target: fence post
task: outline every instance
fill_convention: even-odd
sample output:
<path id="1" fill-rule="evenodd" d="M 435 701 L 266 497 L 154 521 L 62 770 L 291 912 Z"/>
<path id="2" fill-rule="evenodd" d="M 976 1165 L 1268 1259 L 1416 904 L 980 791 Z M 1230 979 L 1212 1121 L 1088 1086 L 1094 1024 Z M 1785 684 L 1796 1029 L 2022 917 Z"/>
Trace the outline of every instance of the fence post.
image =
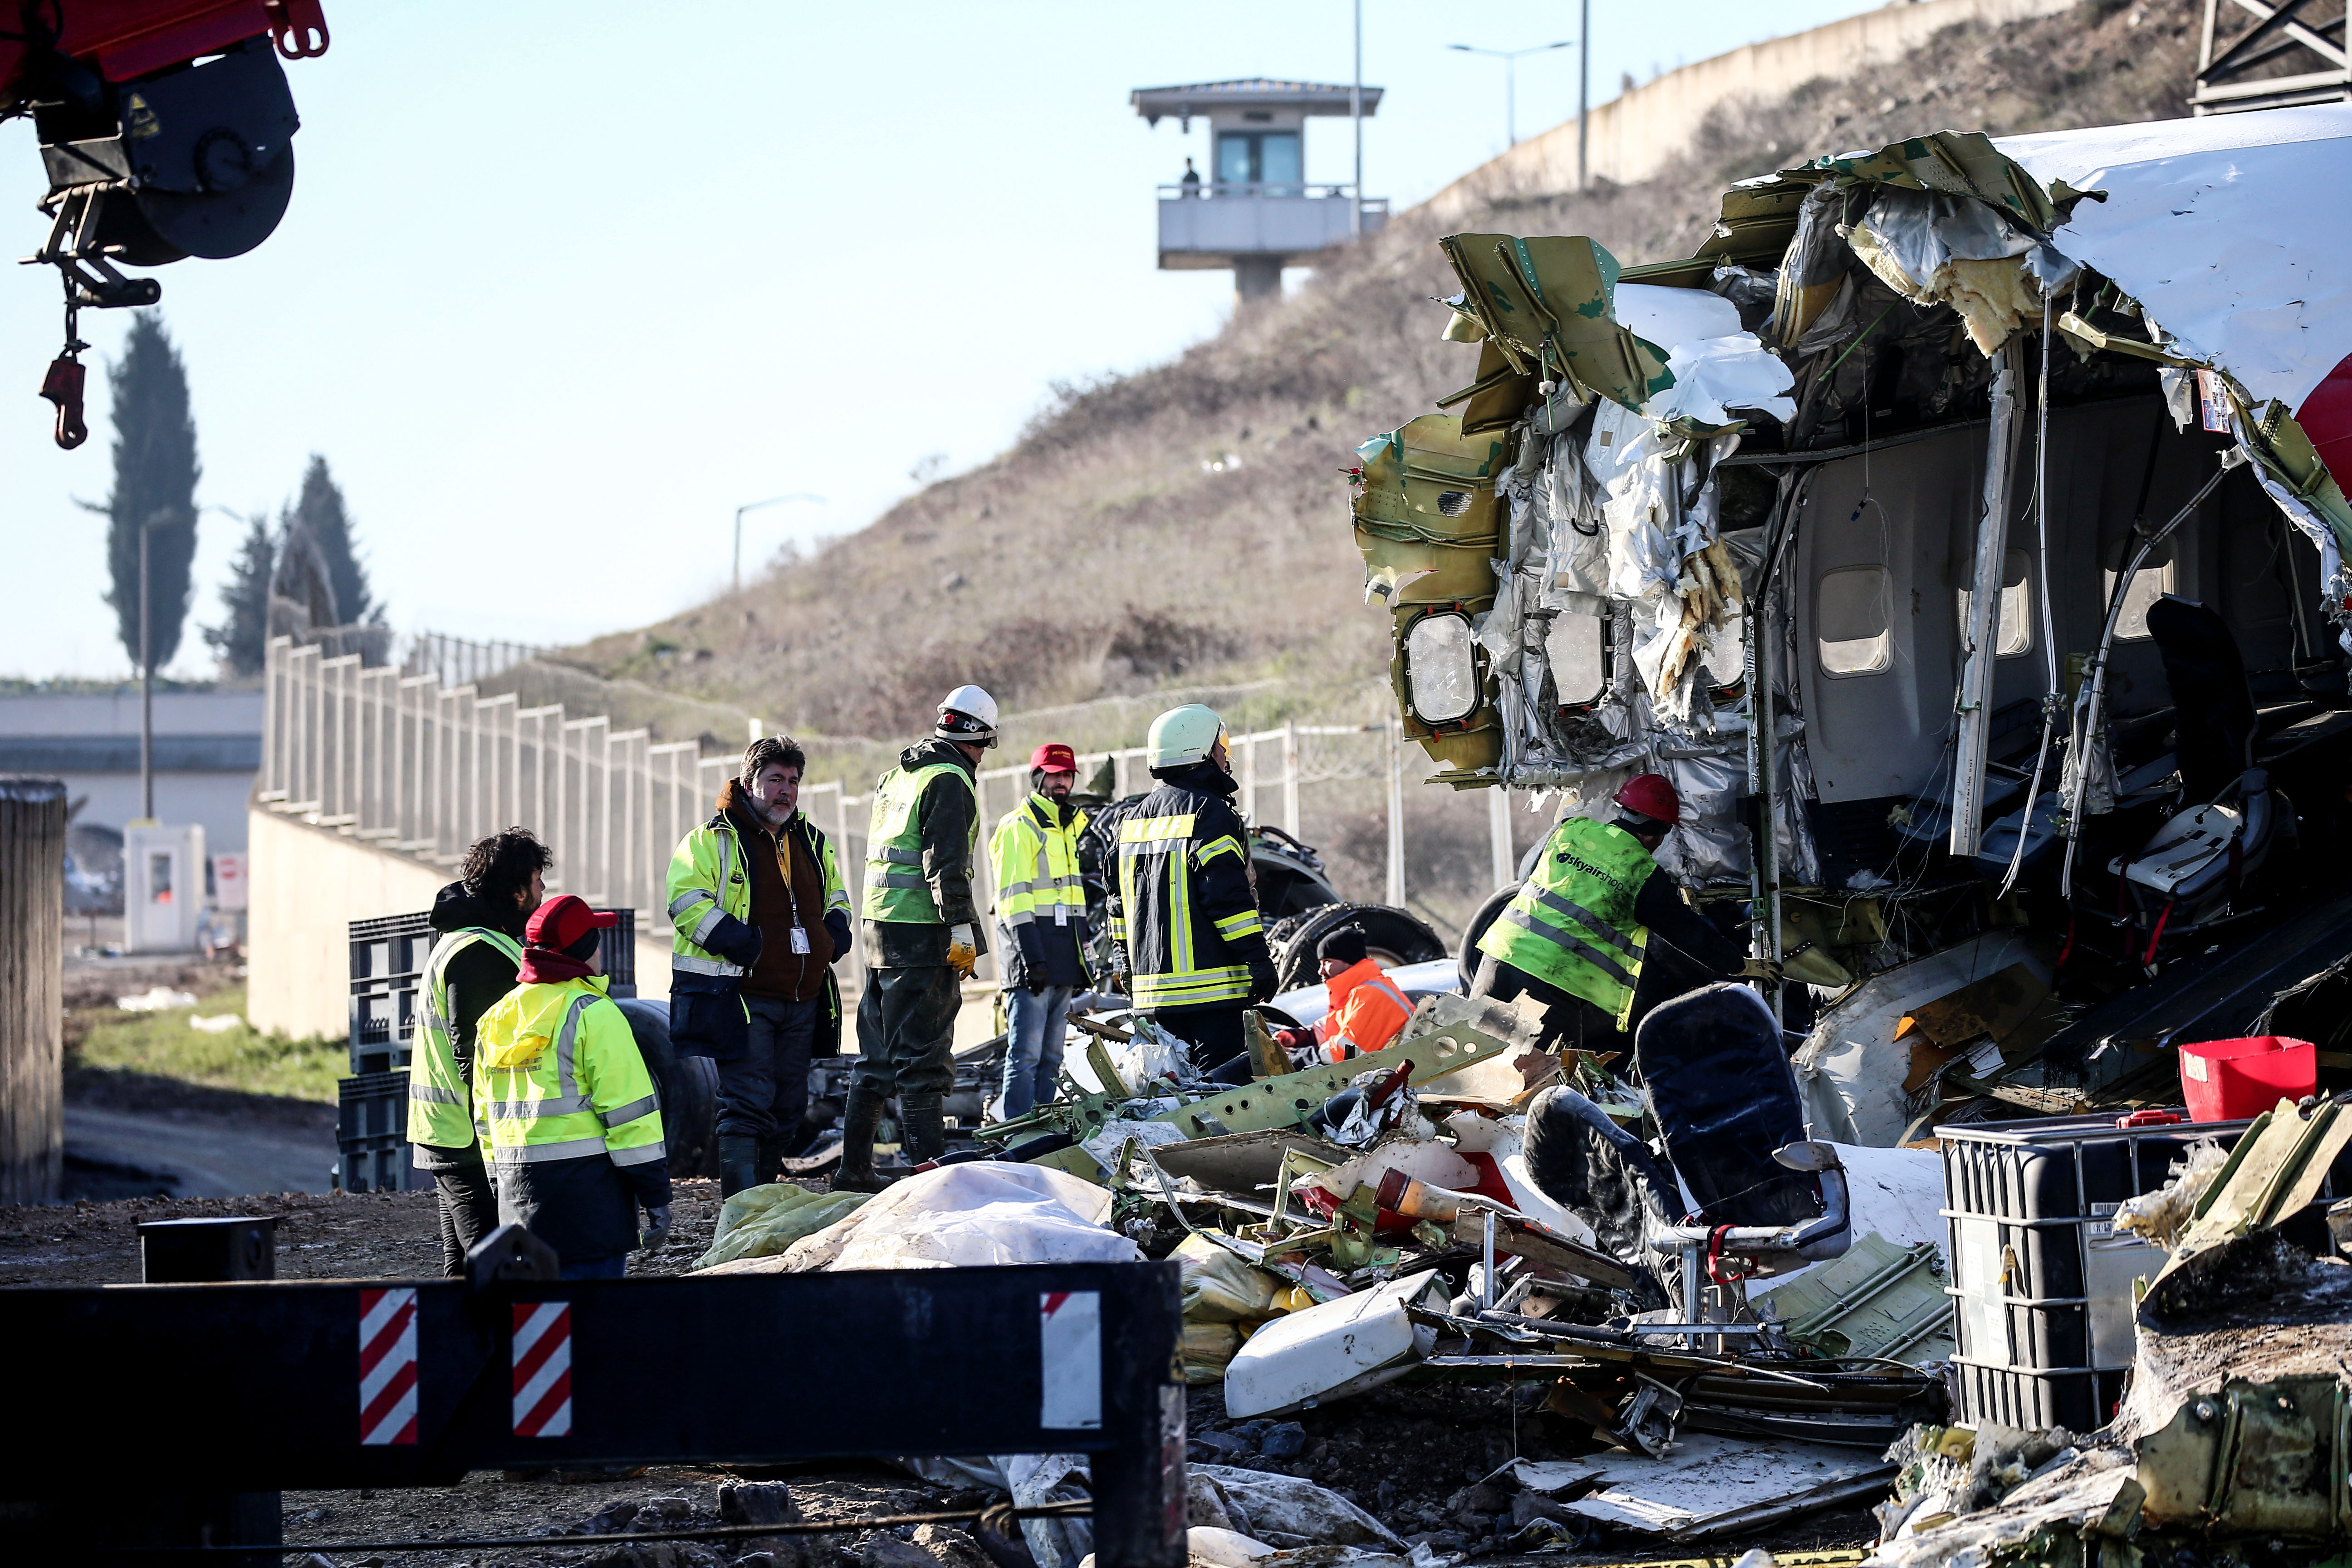
<path id="1" fill-rule="evenodd" d="M 1239 737 L 1243 752 L 1241 762 L 1241 792 L 1244 824 L 1255 826 L 1258 821 L 1256 791 L 1257 774 L 1255 752 L 1258 737 L 1252 733 Z"/>
<path id="2" fill-rule="evenodd" d="M 1387 882 L 1385 901 L 1392 907 L 1403 907 L 1406 899 L 1404 809 L 1401 720 L 1390 719 L 1381 722 L 1387 776 Z"/>
<path id="3" fill-rule="evenodd" d="M 1515 881 L 1517 859 L 1512 826 L 1510 791 L 1499 783 L 1489 791 L 1489 817 L 1492 885 L 1496 890 Z"/>
<path id="4" fill-rule="evenodd" d="M 1282 733 L 1284 777 L 1284 830 L 1296 840 L 1300 832 L 1299 779 L 1300 759 L 1297 725 L 1295 721 L 1286 721 Z"/>

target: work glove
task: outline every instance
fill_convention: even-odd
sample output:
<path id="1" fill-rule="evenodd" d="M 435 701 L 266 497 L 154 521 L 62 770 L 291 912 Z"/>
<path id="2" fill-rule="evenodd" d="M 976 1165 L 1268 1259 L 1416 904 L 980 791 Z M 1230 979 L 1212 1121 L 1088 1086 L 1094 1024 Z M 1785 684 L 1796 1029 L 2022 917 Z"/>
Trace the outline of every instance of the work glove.
<path id="1" fill-rule="evenodd" d="M 1279 984 L 1276 971 L 1269 958 L 1259 957 L 1249 963 L 1251 988 L 1250 1001 L 1254 1004 L 1269 1001 L 1279 992 Z"/>
<path id="2" fill-rule="evenodd" d="M 706 950 L 748 971 L 756 965 L 763 950 L 764 937 L 759 927 L 723 915 L 701 943 Z"/>
<path id="3" fill-rule="evenodd" d="M 961 979 L 969 980 L 973 977 L 978 954 L 976 932 L 971 924 L 959 924 L 952 927 L 950 933 L 947 961 Z"/>
<path id="4" fill-rule="evenodd" d="M 1747 960 L 1739 972 L 1742 977 L 1760 978 L 1768 981 L 1778 982 L 1784 978 L 1780 965 L 1770 958 L 1755 957 Z"/>
<path id="5" fill-rule="evenodd" d="M 1288 1050 L 1296 1051 L 1316 1044 L 1312 1032 L 1304 1029 L 1285 1027 L 1273 1030 L 1273 1037 Z"/>
<path id="6" fill-rule="evenodd" d="M 665 1205 L 646 1209 L 646 1223 L 640 1232 L 638 1241 L 638 1250 L 650 1250 L 662 1245 L 669 1235 L 672 1220 L 672 1207 Z"/>

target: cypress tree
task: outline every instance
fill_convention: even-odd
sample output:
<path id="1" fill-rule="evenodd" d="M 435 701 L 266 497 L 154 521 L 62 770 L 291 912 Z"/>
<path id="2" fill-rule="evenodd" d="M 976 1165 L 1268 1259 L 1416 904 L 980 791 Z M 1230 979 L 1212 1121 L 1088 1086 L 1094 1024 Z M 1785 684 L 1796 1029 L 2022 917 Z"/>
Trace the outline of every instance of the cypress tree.
<path id="1" fill-rule="evenodd" d="M 307 524 L 326 562 L 339 615 L 347 626 L 383 620 L 383 606 L 373 600 L 366 573 L 355 552 L 351 525 L 341 494 L 322 455 L 312 454 L 292 515 Z"/>
<path id="2" fill-rule="evenodd" d="M 105 600 L 117 613 L 119 637 L 136 668 L 140 654 L 140 534 L 142 525 L 161 520 L 149 537 L 150 651 L 153 668 L 164 668 L 177 653 L 190 603 L 197 513 L 194 492 L 201 474 L 184 365 L 157 313 L 142 311 L 133 318 L 122 357 L 110 371 L 114 426 L 112 491 L 104 506 L 89 508 L 110 517 L 109 556 L 111 587 Z"/>
<path id="3" fill-rule="evenodd" d="M 248 520 L 248 530 L 221 595 L 225 616 L 221 625 L 204 628 L 204 638 L 214 651 L 225 674 L 248 677 L 261 672 L 266 661 L 269 592 L 277 544 L 265 515 L 257 514 Z"/>

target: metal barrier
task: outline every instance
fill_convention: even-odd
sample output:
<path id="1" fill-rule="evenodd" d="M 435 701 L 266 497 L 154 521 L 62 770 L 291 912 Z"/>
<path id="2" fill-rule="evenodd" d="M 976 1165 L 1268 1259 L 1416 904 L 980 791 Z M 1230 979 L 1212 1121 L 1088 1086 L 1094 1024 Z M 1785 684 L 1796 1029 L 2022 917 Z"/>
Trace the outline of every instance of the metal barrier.
<path id="1" fill-rule="evenodd" d="M 1185 1554 L 1184 1389 L 1175 1371 L 1180 1319 L 1177 1265 L 1146 1262 L 568 1282 L 356 1281 L 218 1283 L 0 1291 L 0 1337 L 41 1351 L 25 1361 L 16 1385 L 43 1428 L 0 1473 L 0 1512 L 19 1544 L 124 1550 L 281 1545 L 272 1492 L 287 1489 L 455 1485 L 468 1469 L 683 1463 L 771 1464 L 814 1458 L 1076 1452 L 1090 1457 L 1096 1556 L 1102 1568 L 1183 1568 Z M 852 1355 L 827 1351 L 826 1328 L 851 1336 Z M 118 1489 L 123 1475 L 144 1477 L 128 1504 Z"/>

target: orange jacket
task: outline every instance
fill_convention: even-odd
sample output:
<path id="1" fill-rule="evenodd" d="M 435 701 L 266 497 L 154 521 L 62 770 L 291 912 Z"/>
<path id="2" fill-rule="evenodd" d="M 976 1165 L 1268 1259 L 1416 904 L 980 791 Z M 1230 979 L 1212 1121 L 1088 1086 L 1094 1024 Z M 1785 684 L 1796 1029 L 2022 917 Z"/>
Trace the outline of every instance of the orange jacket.
<path id="1" fill-rule="evenodd" d="M 1366 958 L 1325 983 L 1330 1008 L 1315 1027 L 1319 1052 L 1326 1061 L 1339 1063 L 1352 1056 L 1378 1050 L 1393 1039 L 1412 1015 L 1412 1005 L 1372 958 Z"/>

